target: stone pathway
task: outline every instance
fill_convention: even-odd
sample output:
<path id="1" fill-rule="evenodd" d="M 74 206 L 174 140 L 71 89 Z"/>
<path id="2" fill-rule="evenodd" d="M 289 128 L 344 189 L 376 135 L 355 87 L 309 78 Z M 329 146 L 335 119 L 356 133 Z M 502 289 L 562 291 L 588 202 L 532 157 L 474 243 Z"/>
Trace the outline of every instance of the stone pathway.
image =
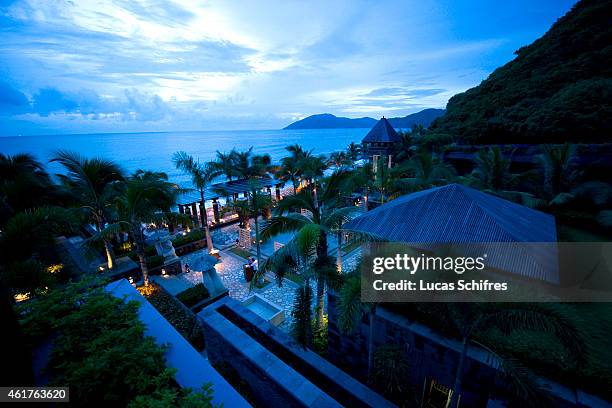
<path id="1" fill-rule="evenodd" d="M 222 261 L 215 268 L 225 286 L 229 291 L 229 295 L 239 301 L 243 301 L 249 297 L 256 293 L 267 300 L 280 306 L 284 309 L 285 315 L 285 320 L 278 327 L 285 331 L 289 331 L 292 321 L 291 312 L 295 296 L 295 292 L 299 285 L 285 279 L 280 287 L 273 281 L 262 289 L 258 289 L 250 290 L 250 285 L 244 280 L 243 267 L 245 260 L 228 251 L 221 252 Z M 270 276 L 269 280 L 273 280 Z"/>
<path id="2" fill-rule="evenodd" d="M 267 278 L 272 282 L 263 288 L 251 290 L 249 284 L 245 281 L 243 273 L 243 266 L 247 261 L 229 251 L 225 249 L 220 251 L 221 261 L 214 266 L 224 285 L 229 291 L 229 296 L 241 302 L 256 293 L 269 301 L 282 307 L 285 312 L 285 321 L 278 327 L 287 332 L 290 330 L 292 322 L 291 312 L 295 297 L 296 290 L 299 286 L 295 283 L 286 279 L 280 287 L 276 284 L 272 277 Z M 189 280 L 195 283 L 201 282 L 201 273 L 198 273 L 205 264 L 205 260 L 202 256 L 206 250 L 200 250 L 181 257 L 182 265 L 188 264 L 193 272 L 189 274 L 182 274 L 183 280 Z M 223 244 L 231 241 L 230 237 L 237 235 L 237 225 L 232 225 L 213 232 L 213 237 L 216 246 L 223 248 Z M 348 272 L 355 268 L 359 260 L 361 253 L 359 248 L 344 257 L 343 262 L 343 271 Z M 316 291 L 316 284 L 313 280 L 311 284 L 313 295 Z"/>

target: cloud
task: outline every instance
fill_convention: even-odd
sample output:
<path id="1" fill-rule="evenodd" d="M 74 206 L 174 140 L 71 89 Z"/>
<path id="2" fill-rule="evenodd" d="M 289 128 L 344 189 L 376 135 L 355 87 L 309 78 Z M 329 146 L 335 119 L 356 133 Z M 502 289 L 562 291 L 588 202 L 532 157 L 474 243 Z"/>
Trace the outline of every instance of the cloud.
<path id="1" fill-rule="evenodd" d="M 65 114 L 72 120 L 79 116 L 84 119 L 95 120 L 102 120 L 110 117 L 119 119 L 123 121 L 132 121 L 153 122 L 162 120 L 175 112 L 159 95 L 144 93 L 134 88 L 125 90 L 122 98 L 102 97 L 93 90 L 81 90 L 77 92 L 64 92 L 56 88 L 50 87 L 37 90 L 30 99 L 22 92 L 1 81 L 0 84 L 0 116 L 13 115 L 26 115 L 44 117 Z"/>
<path id="2" fill-rule="evenodd" d="M 363 95 L 364 99 L 369 97 L 374 98 L 397 97 L 402 97 L 413 98 L 429 96 L 435 95 L 446 91 L 445 89 L 435 88 L 414 89 L 398 87 L 393 87 L 389 88 L 378 88 L 371 91 Z"/>
<path id="3" fill-rule="evenodd" d="M 52 88 L 46 88 L 38 91 L 33 98 L 33 111 L 42 116 L 47 116 L 51 113 L 58 112 L 63 112 L 68 113 L 75 112 L 79 109 L 79 104 L 56 89 Z"/>
<path id="4" fill-rule="evenodd" d="M 0 81 L 0 114 L 16 114 L 23 113 L 29 110 L 30 106 L 28 98 L 21 92 L 5 82 Z"/>
<path id="5" fill-rule="evenodd" d="M 157 121 L 166 117 L 171 111 L 167 104 L 157 95 L 146 95 L 135 89 L 125 90 L 125 95 L 127 99 L 127 103 L 123 113 L 127 114 L 131 118 L 136 120 L 151 121 Z"/>
<path id="6" fill-rule="evenodd" d="M 0 114 L 5 118 L 34 121 L 42 127 L 65 129 L 78 126 L 83 129 L 164 129 L 224 127 L 228 129 L 286 125 L 287 118 L 322 112 L 360 116 L 365 112 L 375 117 L 390 113 L 404 115 L 426 107 L 443 107 L 452 95 L 478 84 L 496 67 L 512 59 L 514 49 L 539 37 L 551 24 L 543 15 L 553 21 L 571 6 L 572 0 L 552 1 L 535 14 L 527 0 L 485 6 L 489 24 L 466 24 L 475 20 L 470 7 L 443 0 L 423 1 L 383 0 L 374 7 L 366 0 L 259 1 L 241 0 L 231 1 L 183 2 L 176 0 L 55 0 L 0 1 L 0 79 Z"/>

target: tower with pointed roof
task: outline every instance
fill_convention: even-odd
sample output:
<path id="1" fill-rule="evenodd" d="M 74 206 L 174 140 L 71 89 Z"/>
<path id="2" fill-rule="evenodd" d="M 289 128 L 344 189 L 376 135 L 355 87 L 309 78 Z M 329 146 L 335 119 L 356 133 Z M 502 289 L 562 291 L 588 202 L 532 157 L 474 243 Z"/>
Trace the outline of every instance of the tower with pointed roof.
<path id="1" fill-rule="evenodd" d="M 383 116 L 362 140 L 364 156 L 371 160 L 377 156 L 379 157 L 389 157 L 394 155 L 397 151 L 401 144 L 401 138 L 387 119 Z"/>

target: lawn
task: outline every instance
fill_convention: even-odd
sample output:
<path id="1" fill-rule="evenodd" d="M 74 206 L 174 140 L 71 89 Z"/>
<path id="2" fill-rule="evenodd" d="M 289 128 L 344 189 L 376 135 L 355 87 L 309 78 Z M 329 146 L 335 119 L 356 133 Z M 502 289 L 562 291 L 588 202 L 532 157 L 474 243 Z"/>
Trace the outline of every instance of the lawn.
<path id="1" fill-rule="evenodd" d="M 246 259 L 250 256 L 252 256 L 252 254 L 248 251 L 242 248 L 235 246 L 231 248 L 230 247 L 229 251 L 242 258 Z"/>

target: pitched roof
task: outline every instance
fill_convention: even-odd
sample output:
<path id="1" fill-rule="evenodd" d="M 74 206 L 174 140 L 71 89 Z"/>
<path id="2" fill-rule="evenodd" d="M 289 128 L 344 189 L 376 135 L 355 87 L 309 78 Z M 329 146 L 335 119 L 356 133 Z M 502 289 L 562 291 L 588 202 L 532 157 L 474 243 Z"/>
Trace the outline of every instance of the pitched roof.
<path id="1" fill-rule="evenodd" d="M 354 219 L 344 226 L 348 230 L 364 232 L 394 242 L 439 244 L 444 243 L 462 244 L 501 243 L 553 243 L 557 241 L 555 220 L 553 216 L 459 184 L 451 184 L 406 195 L 385 204 Z M 499 268 L 528 277 L 541 279 L 556 283 L 559 279 L 556 254 L 549 253 L 550 245 L 515 245 L 514 251 L 521 251 L 519 262 L 513 256 L 512 261 L 515 265 L 509 268 Z M 503 256 L 505 264 L 511 258 L 507 250 Z M 529 252 L 529 261 L 523 256 L 525 251 Z"/>
<path id="2" fill-rule="evenodd" d="M 205 200 L 210 200 L 236 193 L 242 193 L 246 191 L 250 191 L 253 187 L 259 190 L 269 187 L 273 187 L 285 183 L 281 180 L 277 180 L 267 176 L 263 177 L 250 179 L 241 179 L 216 183 L 207 187 L 205 194 Z M 200 201 L 200 194 L 196 191 L 190 191 L 181 195 L 178 200 L 178 204 L 188 204 L 195 203 Z"/>
<path id="3" fill-rule="evenodd" d="M 362 142 L 369 142 L 367 143 L 376 142 L 397 142 L 401 141 L 401 137 L 399 135 L 394 129 L 387 119 L 383 117 L 376 124 L 368 133 L 362 140 Z"/>

